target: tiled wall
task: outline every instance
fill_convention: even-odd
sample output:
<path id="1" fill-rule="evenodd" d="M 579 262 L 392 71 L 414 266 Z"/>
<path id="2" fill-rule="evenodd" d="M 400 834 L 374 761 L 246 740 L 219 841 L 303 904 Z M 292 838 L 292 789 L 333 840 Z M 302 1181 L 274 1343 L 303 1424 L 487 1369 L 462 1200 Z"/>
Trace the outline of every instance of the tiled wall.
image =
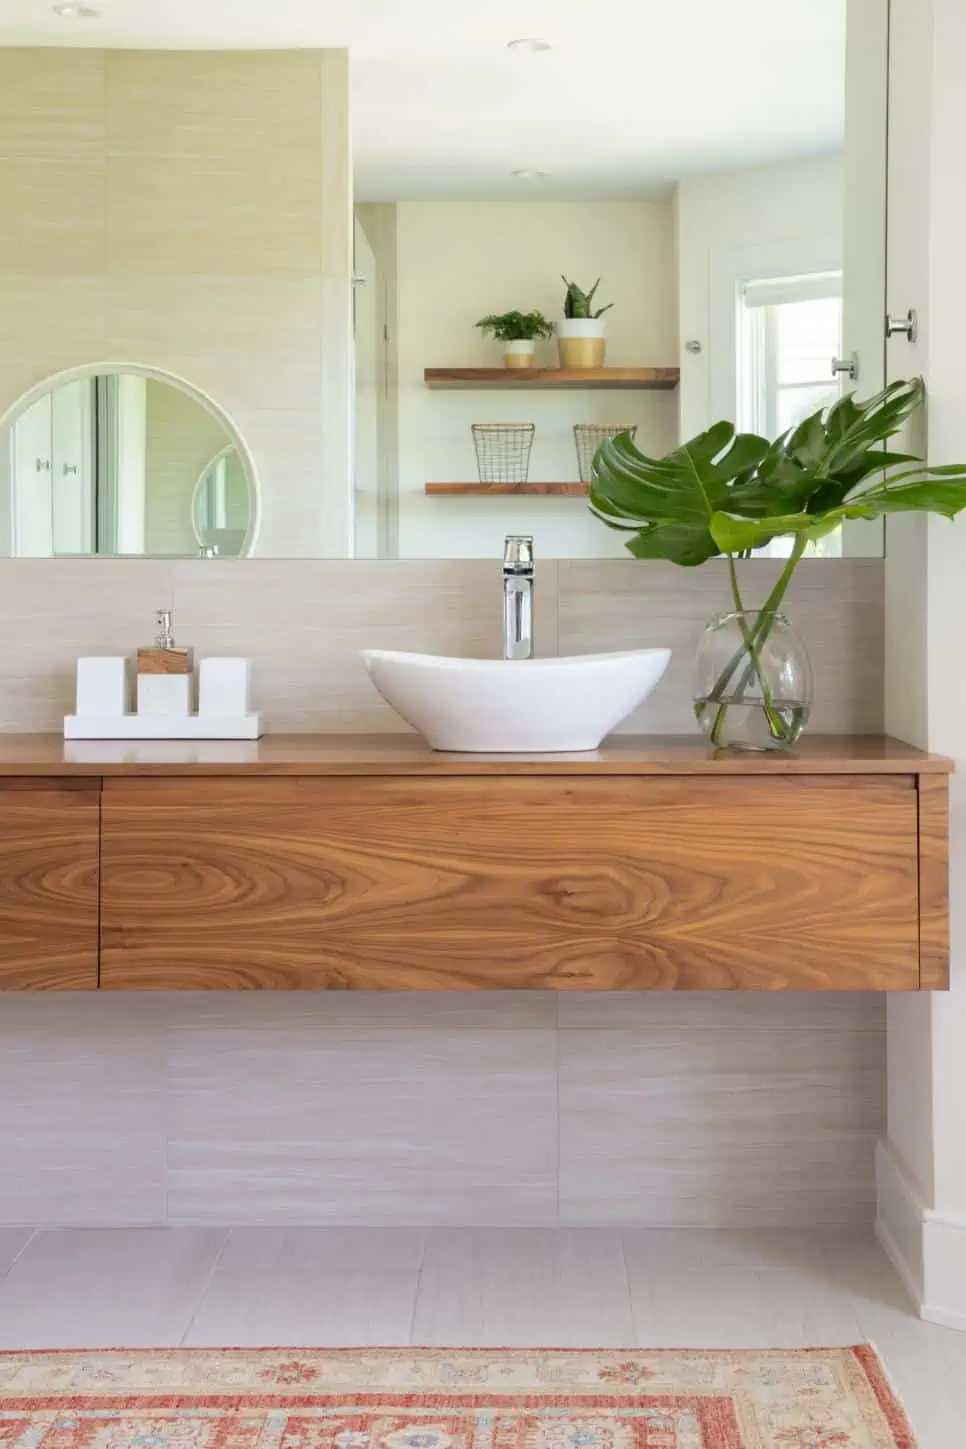
<path id="1" fill-rule="evenodd" d="M 0 1222 L 107 1223 L 111 1222 L 816 1224 L 866 1221 L 873 1211 L 873 1150 L 885 1112 L 885 1026 L 881 997 L 805 995 L 310 995 L 220 993 L 196 996 L 0 997 Z M 246 653 L 254 659 L 256 696 L 272 730 L 383 730 L 403 727 L 369 686 L 357 652 L 364 644 L 487 654 L 499 647 L 500 579 L 497 563 L 158 562 L 85 560 L 0 563 L 0 729 L 53 730 L 70 705 L 74 660 L 79 652 L 128 651 L 151 636 L 153 608 L 172 603 L 180 636 L 199 649 Z M 721 569 L 539 561 L 537 626 L 542 653 L 671 643 L 675 662 L 634 726 L 653 731 L 690 730 L 690 660 L 703 623 L 728 600 Z M 882 563 L 805 563 L 788 606 L 810 643 L 816 664 L 819 730 L 878 730 L 882 706 Z M 744 569 L 750 599 L 764 596 L 777 566 L 755 562 Z"/>
<path id="2" fill-rule="evenodd" d="M 862 996 L 740 994 L 405 994 L 211 994 L 200 995 L 8 996 L 0 1000 L 0 1223 L 140 1224 L 173 1223 L 826 1226 L 869 1221 L 873 1212 L 873 1150 L 884 1119 L 884 999 Z"/>
<path id="3" fill-rule="evenodd" d="M 255 698 L 270 731 L 388 731 L 406 728 L 370 686 L 358 652 L 368 646 L 486 655 L 499 651 L 502 586 L 498 561 L 185 561 L 91 560 L 0 560 L 0 730 L 57 730 L 72 707 L 75 660 L 80 653 L 129 653 L 153 637 L 155 609 L 173 607 L 177 637 L 201 653 L 244 654 L 253 660 Z M 703 625 L 729 602 L 725 569 L 715 563 L 690 571 L 659 563 L 537 560 L 535 633 L 540 654 L 563 654 L 654 645 L 673 647 L 672 663 L 657 692 L 625 727 L 641 733 L 691 731 L 691 665 Z M 883 727 L 883 564 L 881 560 L 816 561 L 802 563 L 786 606 L 812 651 L 816 678 L 815 730 L 874 733 Z M 780 565 L 758 561 L 742 566 L 747 600 L 763 599 Z"/>
<path id="4" fill-rule="evenodd" d="M 177 52 L 0 47 L 0 416 L 30 388 L 60 370 L 93 364 L 141 364 L 181 378 L 219 403 L 241 432 L 255 461 L 265 508 L 258 550 L 265 555 L 347 553 L 351 351 L 351 190 L 348 125 L 348 59 L 345 51 Z"/>
<path id="5" fill-rule="evenodd" d="M 0 997 L 0 1222 L 77 1223 L 233 1222 L 825 1224 L 871 1218 L 873 1144 L 882 1127 L 885 1080 L 882 1000 L 859 996 L 312 996 L 217 994 L 205 996 Z M 169 370 L 219 400 L 245 435 L 265 487 L 263 554 L 338 552 L 348 455 L 349 215 L 347 68 L 343 53 L 197 54 L 0 49 L 0 412 L 50 372 L 96 361 L 135 361 Z M 56 730 L 71 705 L 77 654 L 131 651 L 152 636 L 154 610 L 173 606 L 178 635 L 198 651 L 248 654 L 269 730 L 384 730 L 404 728 L 369 686 L 357 651 L 366 644 L 490 655 L 499 646 L 500 584 L 498 563 L 43 561 L 0 562 L 0 730 Z M 536 584 L 540 653 L 670 644 L 676 652 L 666 680 L 628 727 L 653 731 L 690 730 L 690 658 L 705 620 L 729 602 L 722 569 L 540 560 Z M 877 730 L 882 724 L 882 562 L 806 563 L 787 605 L 814 652 L 818 730 Z M 763 598 L 778 566 L 748 565 L 749 598 Z"/>

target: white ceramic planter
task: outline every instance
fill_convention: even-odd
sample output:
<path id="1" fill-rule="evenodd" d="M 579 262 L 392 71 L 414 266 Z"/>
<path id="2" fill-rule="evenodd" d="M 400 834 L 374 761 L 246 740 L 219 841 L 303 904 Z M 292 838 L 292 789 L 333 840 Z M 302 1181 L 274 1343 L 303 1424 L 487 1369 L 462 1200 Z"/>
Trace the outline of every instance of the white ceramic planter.
<path id="1" fill-rule="evenodd" d="M 524 340 L 508 341 L 504 343 L 504 365 L 509 368 L 523 368 L 532 367 L 535 350 L 535 340 Z"/>
<path id="2" fill-rule="evenodd" d="M 565 318 L 557 323 L 558 350 L 561 367 L 567 369 L 589 369 L 603 366 L 606 353 L 606 320 L 602 318 L 571 319 Z"/>

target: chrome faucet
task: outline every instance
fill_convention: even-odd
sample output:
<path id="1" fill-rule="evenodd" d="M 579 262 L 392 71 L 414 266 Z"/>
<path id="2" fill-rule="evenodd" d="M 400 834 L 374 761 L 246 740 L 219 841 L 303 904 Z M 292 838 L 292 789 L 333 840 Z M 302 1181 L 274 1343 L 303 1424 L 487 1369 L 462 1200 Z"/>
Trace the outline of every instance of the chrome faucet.
<path id="1" fill-rule="evenodd" d="M 505 538 L 503 569 L 503 659 L 508 660 L 527 660 L 533 656 L 533 597 L 534 563 L 533 537 L 510 535 Z"/>

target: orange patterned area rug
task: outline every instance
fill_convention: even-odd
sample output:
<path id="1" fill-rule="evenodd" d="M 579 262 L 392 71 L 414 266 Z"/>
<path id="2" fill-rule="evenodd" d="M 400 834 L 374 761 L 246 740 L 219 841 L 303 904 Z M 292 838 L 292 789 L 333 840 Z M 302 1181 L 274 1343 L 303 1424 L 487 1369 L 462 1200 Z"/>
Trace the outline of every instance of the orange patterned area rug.
<path id="1" fill-rule="evenodd" d="M 916 1449 L 913 1435 L 872 1348 L 790 1351 L 439 1350 L 433 1349 L 24 1352 L 0 1354 L 0 1445 L 5 1449 Z"/>

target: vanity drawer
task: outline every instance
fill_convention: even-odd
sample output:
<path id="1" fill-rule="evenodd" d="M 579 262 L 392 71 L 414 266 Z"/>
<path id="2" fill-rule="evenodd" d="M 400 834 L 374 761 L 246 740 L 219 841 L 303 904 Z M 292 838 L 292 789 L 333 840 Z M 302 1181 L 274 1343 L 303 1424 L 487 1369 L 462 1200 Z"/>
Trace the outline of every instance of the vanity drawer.
<path id="1" fill-rule="evenodd" d="M 99 780 L 0 779 L 0 990 L 95 989 L 98 983 L 98 870 Z"/>
<path id="2" fill-rule="evenodd" d="M 450 989 L 454 988 L 912 990 L 920 988 L 918 790 L 914 776 L 487 776 L 105 781 L 103 800 L 101 985 L 110 988 L 200 989 L 209 988 Z"/>

